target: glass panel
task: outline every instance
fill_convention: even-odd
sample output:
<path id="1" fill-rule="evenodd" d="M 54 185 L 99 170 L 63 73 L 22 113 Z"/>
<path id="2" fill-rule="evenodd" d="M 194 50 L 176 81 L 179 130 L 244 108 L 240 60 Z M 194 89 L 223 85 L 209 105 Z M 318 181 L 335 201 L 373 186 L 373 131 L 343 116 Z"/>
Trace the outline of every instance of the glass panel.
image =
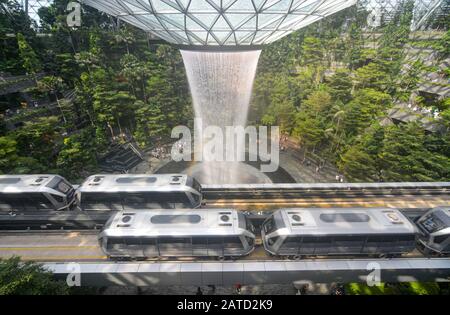
<path id="1" fill-rule="evenodd" d="M 363 213 L 333 213 L 329 214 L 325 213 L 324 214 L 320 214 L 320 219 L 324 222 L 328 223 L 343 222 L 369 222 L 371 218 L 367 215 Z"/>
<path id="2" fill-rule="evenodd" d="M 230 31 L 231 29 L 227 22 L 223 17 L 224 16 L 220 16 L 215 23 L 213 27 L 213 30 L 216 31 L 224 30 L 226 31 Z"/>
<path id="3" fill-rule="evenodd" d="M 242 242 L 238 236 L 229 236 L 223 238 L 223 244 L 224 248 L 237 249 L 243 249 L 243 245 Z"/>
<path id="4" fill-rule="evenodd" d="M 151 222 L 155 224 L 177 224 L 186 223 L 193 224 L 198 223 L 202 220 L 200 215 L 155 215 L 151 217 Z"/>
<path id="5" fill-rule="evenodd" d="M 205 1 L 191 1 L 191 3 L 189 6 L 188 11 L 191 12 L 216 12 L 216 10 L 209 4 Z"/>
<path id="6" fill-rule="evenodd" d="M 251 15 L 247 14 L 226 14 L 226 18 L 231 24 L 233 29 L 236 29 L 242 23 L 251 17 Z"/>

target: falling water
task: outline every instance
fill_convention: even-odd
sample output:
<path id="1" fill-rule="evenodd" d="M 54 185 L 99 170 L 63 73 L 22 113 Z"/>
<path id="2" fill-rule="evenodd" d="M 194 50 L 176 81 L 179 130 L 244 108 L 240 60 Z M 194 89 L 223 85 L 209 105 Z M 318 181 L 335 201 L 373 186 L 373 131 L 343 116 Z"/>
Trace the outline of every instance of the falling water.
<path id="1" fill-rule="evenodd" d="M 222 128 L 229 126 L 240 126 L 245 127 L 256 69 L 261 50 L 225 52 L 181 50 L 193 100 L 195 114 L 196 118 L 201 118 L 204 130 L 207 126 L 216 126 Z M 201 183 L 239 183 L 255 179 L 247 176 L 240 162 L 204 162 L 197 166 L 202 168 L 199 174 Z M 245 150 L 245 144 L 236 143 L 235 151 Z"/>

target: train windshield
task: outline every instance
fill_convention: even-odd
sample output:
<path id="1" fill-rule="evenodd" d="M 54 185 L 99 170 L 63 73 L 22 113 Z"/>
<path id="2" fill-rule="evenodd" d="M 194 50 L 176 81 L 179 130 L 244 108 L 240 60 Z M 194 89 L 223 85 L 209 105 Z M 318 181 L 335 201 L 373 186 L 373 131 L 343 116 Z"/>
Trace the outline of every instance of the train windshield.
<path id="1" fill-rule="evenodd" d="M 246 229 L 251 232 L 254 233 L 255 233 L 255 229 L 253 225 L 249 219 L 245 216 L 244 215 L 246 225 Z"/>
<path id="2" fill-rule="evenodd" d="M 193 179 L 193 189 L 194 189 L 200 193 L 202 192 L 202 188 L 199 182 L 195 179 Z"/>
<path id="3" fill-rule="evenodd" d="M 62 193 L 67 194 L 70 190 L 72 187 L 67 183 L 63 180 L 59 180 L 61 181 L 55 182 L 57 183 L 53 185 L 50 187 Z"/>
<path id="4" fill-rule="evenodd" d="M 263 224 L 264 231 L 266 234 L 270 234 L 271 233 L 277 229 L 275 221 L 274 216 L 270 216 Z"/>
<path id="5" fill-rule="evenodd" d="M 443 221 L 433 214 L 429 214 L 419 221 L 419 223 L 428 233 L 432 233 L 436 232 L 445 228 L 445 225 Z"/>

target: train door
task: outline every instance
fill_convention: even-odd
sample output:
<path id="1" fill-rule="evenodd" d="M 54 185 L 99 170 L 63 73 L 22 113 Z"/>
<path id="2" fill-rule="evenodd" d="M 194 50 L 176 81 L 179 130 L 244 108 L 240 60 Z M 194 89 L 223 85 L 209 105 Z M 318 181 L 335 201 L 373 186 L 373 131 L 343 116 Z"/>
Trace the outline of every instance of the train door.
<path id="1" fill-rule="evenodd" d="M 415 240 L 416 238 L 414 234 L 411 234 L 407 235 L 398 235 L 396 238 L 398 251 L 401 253 L 404 253 L 412 251 L 415 247 L 416 242 Z"/>
<path id="2" fill-rule="evenodd" d="M 333 236 L 334 244 L 330 250 L 329 254 L 360 254 L 365 240 L 364 236 L 345 235 Z"/>
<path id="3" fill-rule="evenodd" d="M 332 250 L 333 242 L 333 238 L 330 236 L 319 236 L 321 237 L 317 237 L 315 241 L 315 246 L 314 255 L 326 255 Z"/>
<path id="4" fill-rule="evenodd" d="M 223 250 L 223 237 L 219 236 L 210 236 L 212 237 L 208 237 L 208 256 L 222 256 L 224 255 Z"/>
<path id="5" fill-rule="evenodd" d="M 278 253 L 281 255 L 297 255 L 298 253 L 299 246 L 301 239 L 301 237 L 295 236 L 287 236 L 281 245 Z"/>
<path id="6" fill-rule="evenodd" d="M 190 237 L 158 237 L 158 244 L 159 252 L 161 256 L 192 256 L 192 246 Z"/>
<path id="7" fill-rule="evenodd" d="M 195 193 L 189 192 L 186 193 L 188 200 L 189 198 L 189 205 L 188 207 L 196 208 L 200 206 L 201 204 L 201 196 Z"/>
<path id="8" fill-rule="evenodd" d="M 362 253 L 367 254 L 377 254 L 378 250 L 378 244 L 376 236 L 366 236 L 366 240 L 363 247 L 362 252 Z"/>
<path id="9" fill-rule="evenodd" d="M 396 247 L 397 243 L 395 235 L 380 235 L 372 237 L 376 239 L 378 247 L 377 252 L 377 253 L 381 254 L 386 253 L 395 253 L 399 251 Z"/>
<path id="10" fill-rule="evenodd" d="M 124 210 L 137 210 L 142 209 L 146 207 L 146 197 L 145 193 L 123 193 L 123 200 Z"/>
<path id="11" fill-rule="evenodd" d="M 36 204 L 40 211 L 41 210 L 51 210 L 49 209 L 58 210 L 64 207 L 66 204 L 67 206 L 66 198 L 62 196 L 54 194 L 49 193 L 45 193 L 38 197 L 39 201 L 40 202 L 36 203 Z"/>
<path id="12" fill-rule="evenodd" d="M 310 236 L 303 236 L 301 242 L 299 249 L 299 255 L 314 255 L 316 237 Z"/>
<path id="13" fill-rule="evenodd" d="M 129 238 L 125 238 L 124 241 L 126 245 L 126 249 L 127 253 L 130 257 L 143 257 L 143 250 L 142 246 L 141 241 L 139 238 L 133 237 L 135 238 L 131 237 Z"/>
<path id="14" fill-rule="evenodd" d="M 142 245 L 143 255 L 145 257 L 149 257 L 149 258 L 161 256 L 159 254 L 157 243 L 157 242 L 156 238 L 144 238 L 140 240 Z"/>
<path id="15" fill-rule="evenodd" d="M 123 238 L 117 237 L 108 237 L 106 242 L 106 253 L 110 256 L 127 256 L 127 246 Z"/>
<path id="16" fill-rule="evenodd" d="M 194 256 L 208 256 L 208 238 L 205 236 L 195 236 L 193 237 L 192 238 L 192 252 Z"/>
<path id="17" fill-rule="evenodd" d="M 240 238 L 239 236 L 225 236 L 223 239 L 223 247 L 224 255 L 232 256 L 237 255 L 235 256 L 242 255 L 244 251 L 243 241 Z"/>
<path id="18" fill-rule="evenodd" d="M 22 194 L 7 193 L 4 193 L 0 194 L 0 210 L 5 211 L 24 211 L 23 198 Z"/>

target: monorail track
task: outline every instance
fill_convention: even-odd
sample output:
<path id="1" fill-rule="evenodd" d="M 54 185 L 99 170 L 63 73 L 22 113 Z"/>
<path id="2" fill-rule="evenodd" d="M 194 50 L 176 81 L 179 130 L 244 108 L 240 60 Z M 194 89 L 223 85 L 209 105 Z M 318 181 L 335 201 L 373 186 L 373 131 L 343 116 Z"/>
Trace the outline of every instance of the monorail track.
<path id="1" fill-rule="evenodd" d="M 385 207 L 408 208 L 431 208 L 450 204 L 450 195 L 441 195 L 403 196 L 394 196 L 364 197 L 347 197 L 331 198 L 321 197 L 299 198 L 263 198 L 256 196 L 252 198 L 238 199 L 227 199 L 223 198 L 211 199 L 205 198 L 204 202 L 206 207 L 222 208 L 231 207 L 239 210 L 254 211 L 259 211 L 274 210 L 283 207 L 304 207 L 319 208 L 336 207 L 340 208 L 353 207 Z"/>
<path id="2" fill-rule="evenodd" d="M 22 260 L 28 260 L 46 262 L 114 262 L 109 260 L 102 251 L 98 244 L 97 237 L 97 231 L 90 230 L 88 231 L 5 231 L 0 232 L 0 258 L 6 258 L 14 256 L 20 256 Z M 255 249 L 250 255 L 237 259 L 239 261 L 289 261 L 289 259 L 282 259 L 270 256 L 265 252 L 260 238 L 256 238 Z M 213 258 L 209 259 L 201 258 L 203 259 L 186 257 L 174 258 L 165 257 L 156 259 L 149 259 L 145 261 L 151 263 L 174 262 L 213 262 L 218 260 Z M 403 258 L 424 258 L 421 253 L 416 250 L 411 253 L 401 257 Z M 352 259 L 358 257 L 352 256 L 334 256 L 333 259 Z M 322 256 L 320 257 L 314 257 L 315 260 L 325 260 L 331 258 Z"/>
<path id="3" fill-rule="evenodd" d="M 450 183 L 330 183 L 308 184 L 260 184 L 226 185 L 207 185 L 203 187 L 203 208 L 230 208 L 257 213 L 256 219 L 261 220 L 261 214 L 285 207 L 293 208 L 297 207 L 320 208 L 332 207 L 337 208 L 360 207 L 368 208 L 381 207 L 390 207 L 404 209 L 408 209 L 408 212 L 417 210 L 450 205 Z M 0 230 L 17 230 L 30 229 L 34 230 L 75 229 L 91 229 L 100 228 L 112 213 L 108 211 L 91 211 L 85 212 L 77 210 L 59 212 L 55 211 L 40 212 L 12 213 L 0 212 Z"/>

